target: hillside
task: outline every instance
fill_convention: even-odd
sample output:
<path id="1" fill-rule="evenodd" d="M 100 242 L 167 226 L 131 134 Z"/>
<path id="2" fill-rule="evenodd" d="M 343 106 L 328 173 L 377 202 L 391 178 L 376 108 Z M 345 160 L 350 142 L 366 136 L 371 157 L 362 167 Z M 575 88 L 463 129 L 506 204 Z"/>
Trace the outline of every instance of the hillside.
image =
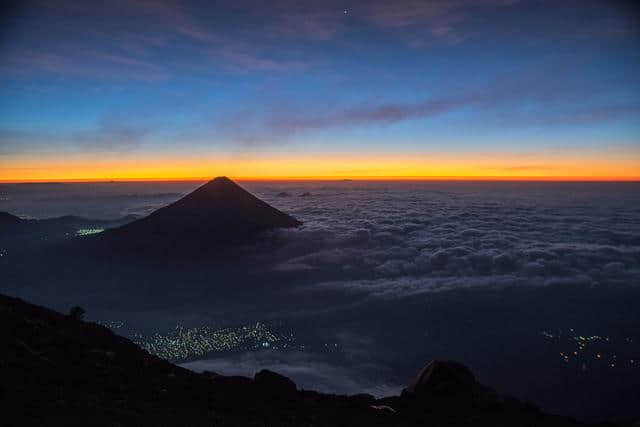
<path id="1" fill-rule="evenodd" d="M 261 371 L 253 378 L 231 377 L 210 373 L 198 374 L 184 369 L 149 354 L 128 340 L 99 325 L 82 321 L 76 316 L 68 316 L 9 297 L 0 295 L 0 338 L 4 347 L 0 354 L 1 398 L 4 426 L 46 425 L 149 425 L 286 426 L 392 425 L 473 426 L 489 425 L 500 426 L 575 426 L 580 424 L 570 419 L 546 415 L 531 406 L 501 395 L 477 382 L 467 368 L 454 362 L 434 362 L 424 368 L 401 395 L 376 400 L 368 395 L 340 396 L 300 390 L 286 377 L 267 371 Z"/>

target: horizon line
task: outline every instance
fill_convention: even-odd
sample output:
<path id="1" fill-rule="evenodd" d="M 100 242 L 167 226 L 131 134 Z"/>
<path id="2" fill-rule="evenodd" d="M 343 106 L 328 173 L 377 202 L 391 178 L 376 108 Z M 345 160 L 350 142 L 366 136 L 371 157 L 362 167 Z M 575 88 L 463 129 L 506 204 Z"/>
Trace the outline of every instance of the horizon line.
<path id="1" fill-rule="evenodd" d="M 640 182 L 640 177 L 627 177 L 613 176 L 609 177 L 597 176 L 475 176 L 342 176 L 289 176 L 281 177 L 229 176 L 230 179 L 238 181 L 267 182 L 300 181 L 410 181 L 418 182 L 427 181 L 480 181 L 547 182 Z M 216 176 L 206 177 L 147 177 L 141 178 L 133 177 L 111 178 L 64 178 L 58 179 L 54 178 L 34 179 L 0 179 L 0 184 L 61 183 L 115 183 L 138 182 L 199 182 L 213 180 Z"/>

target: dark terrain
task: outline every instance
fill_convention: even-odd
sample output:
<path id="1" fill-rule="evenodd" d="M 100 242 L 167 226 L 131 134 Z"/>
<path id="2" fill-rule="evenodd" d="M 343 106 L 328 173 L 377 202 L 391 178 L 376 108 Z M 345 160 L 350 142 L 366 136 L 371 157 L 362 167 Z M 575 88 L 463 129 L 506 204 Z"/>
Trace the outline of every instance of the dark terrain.
<path id="1" fill-rule="evenodd" d="M 586 423 L 607 420 L 626 425 L 637 419 L 638 300 L 637 263 L 637 234 L 617 232 L 616 224 L 635 224 L 626 215 L 612 216 L 604 229 L 599 216 L 592 216 L 599 225 L 588 234 L 583 227 L 545 251 L 535 250 L 546 235 L 527 225 L 525 232 L 501 222 L 489 234 L 536 232 L 532 239 L 522 243 L 523 252 L 504 250 L 509 257 L 489 255 L 486 268 L 478 272 L 465 264 L 487 259 L 482 240 L 473 237 L 453 246 L 442 265 L 438 243 L 423 250 L 434 257 L 430 271 L 413 273 L 423 289 L 433 283 L 433 276 L 451 277 L 471 286 L 392 299 L 369 296 L 382 278 L 390 291 L 407 279 L 375 268 L 399 250 L 410 249 L 411 240 L 402 229 L 391 234 L 399 239 L 380 244 L 396 192 L 375 193 L 355 203 L 382 213 L 364 241 L 339 240 L 337 236 L 352 238 L 360 225 L 318 233 L 318 226 L 330 227 L 336 206 L 355 224 L 370 221 L 370 213 L 346 207 L 357 190 L 345 194 L 347 201 L 334 204 L 331 188 L 320 201 L 321 189 L 314 187 L 305 211 L 295 201 L 276 206 L 304 220 L 306 226 L 274 233 L 268 230 L 299 225 L 298 221 L 261 201 L 226 178 L 218 178 L 141 220 L 138 211 L 112 210 L 111 220 L 92 220 L 83 210 L 71 216 L 35 220 L 39 214 L 12 208 L 22 217 L 0 213 L 0 292 L 64 312 L 77 303 L 88 309 L 88 318 L 97 321 L 120 320 L 130 328 L 117 330 L 121 337 L 170 331 L 177 325 L 234 327 L 264 320 L 284 334 L 295 333 L 296 349 L 290 352 L 251 350 L 257 360 L 249 369 L 232 371 L 243 359 L 232 353 L 206 355 L 232 360 L 231 368 L 205 367 L 219 372 L 252 375 L 273 357 L 298 384 L 330 393 L 358 393 L 366 389 L 379 396 L 397 393 L 426 361 L 450 358 L 464 362 L 485 384 L 526 401 L 533 401 L 547 412 L 573 416 Z M 14 424 L 59 424 L 68 418 L 86 425 L 172 424 L 257 425 L 423 424 L 572 425 L 572 420 L 546 416 L 511 399 L 503 400 L 474 381 L 466 369 L 454 364 L 433 364 L 417 394 L 376 400 L 365 396 L 347 398 L 293 390 L 290 381 L 265 373 L 259 381 L 196 374 L 155 358 L 96 324 L 82 323 L 43 309 L 43 320 L 35 321 L 14 308 L 15 319 L 5 320 L 4 395 Z M 477 218 L 493 221 L 496 207 L 444 211 L 440 228 L 434 209 L 449 202 L 426 191 L 424 210 L 433 223 L 421 229 L 426 239 L 448 238 L 478 225 Z M 543 285 L 538 276 L 565 279 L 557 285 L 520 286 L 528 276 L 516 264 L 518 253 L 522 264 L 548 268 L 530 281 Z M 314 361 L 345 369 L 321 372 L 313 382 L 295 375 L 298 354 L 309 357 L 303 369 L 316 369 Z M 312 269 L 279 270 L 280 263 L 306 255 Z M 472 286 L 480 279 L 499 283 L 502 277 L 518 278 L 516 286 Z M 601 285 L 585 286 L 568 280 L 572 272 L 589 275 Z M 357 384 L 346 389 L 323 387 L 324 379 Z M 321 263 L 324 255 L 343 251 L 351 254 Z M 577 221 L 572 214 L 559 212 L 560 224 Z M 519 224 L 523 218 L 507 209 L 503 216 Z M 599 243 L 576 254 L 576 242 Z M 7 306 L 35 310 L 12 299 Z M 393 388 L 380 392 L 371 386 L 390 384 Z M 287 194 L 301 196 L 307 193 L 303 187 Z M 370 408 L 387 405 L 397 412 Z M 339 280 L 338 287 L 321 286 Z M 458 224 L 466 214 L 471 222 Z M 348 262 L 357 268 L 343 269 Z"/>
<path id="2" fill-rule="evenodd" d="M 217 177 L 175 202 L 159 209 L 147 216 L 119 227 L 107 230 L 94 238 L 111 249 L 117 249 L 129 251 L 143 249 L 168 249 L 173 251 L 177 248 L 191 252 L 222 247 L 226 248 L 237 243 L 249 241 L 261 232 L 273 229 L 300 226 L 301 222 L 262 201 L 226 177 Z"/>
<path id="3" fill-rule="evenodd" d="M 468 369 L 456 362 L 431 362 L 400 395 L 378 399 L 368 395 L 338 396 L 297 389 L 290 379 L 269 371 L 261 371 L 253 378 L 231 377 L 210 373 L 197 374 L 149 354 L 128 340 L 97 324 L 82 321 L 79 315 L 65 315 L 0 294 L 0 331 L 3 348 L 0 358 L 0 374 L 3 378 L 0 395 L 3 411 L 3 426 L 46 425 L 181 425 L 249 425 L 334 426 L 343 425 L 522 426 L 573 426 L 582 425 L 572 419 L 544 414 L 533 406 L 504 396 L 478 383 Z"/>

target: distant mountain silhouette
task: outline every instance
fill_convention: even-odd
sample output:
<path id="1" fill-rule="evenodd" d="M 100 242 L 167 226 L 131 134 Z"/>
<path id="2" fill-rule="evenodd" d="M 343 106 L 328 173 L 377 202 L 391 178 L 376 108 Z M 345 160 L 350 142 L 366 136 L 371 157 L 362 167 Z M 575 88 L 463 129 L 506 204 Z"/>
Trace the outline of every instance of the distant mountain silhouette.
<path id="1" fill-rule="evenodd" d="M 0 402 L 3 426 L 41 426 L 46 425 L 81 426 L 317 426 L 486 426 L 575 427 L 583 425 L 570 418 L 546 415 L 533 406 L 502 395 L 478 383 L 467 368 L 454 362 L 433 362 L 424 369 L 402 395 L 376 399 L 370 395 L 339 396 L 298 389 L 291 379 L 270 371 L 262 370 L 252 378 L 221 375 L 209 372 L 198 374 L 151 355 L 127 339 L 98 324 L 82 321 L 77 308 L 68 316 L 0 294 L 0 341 L 3 347 L 0 353 Z"/>
<path id="2" fill-rule="evenodd" d="M 23 219 L 6 212 L 0 212 L 0 237 L 18 237 L 27 234 L 35 235 L 38 234 L 51 236 L 53 234 L 70 235 L 74 235 L 78 228 L 102 228 L 119 226 L 132 221 L 137 218 L 130 215 L 114 220 L 92 219 L 69 215 L 58 217 L 39 219 Z"/>
<path id="3" fill-rule="evenodd" d="M 242 188 L 227 177 L 217 177 L 179 200 L 155 211 L 148 216 L 132 222 L 123 226 L 105 231 L 99 238 L 133 247 L 167 245 L 187 245 L 192 248 L 220 247 L 236 241 L 244 240 L 266 230 L 300 226 L 301 222 L 264 202 Z"/>

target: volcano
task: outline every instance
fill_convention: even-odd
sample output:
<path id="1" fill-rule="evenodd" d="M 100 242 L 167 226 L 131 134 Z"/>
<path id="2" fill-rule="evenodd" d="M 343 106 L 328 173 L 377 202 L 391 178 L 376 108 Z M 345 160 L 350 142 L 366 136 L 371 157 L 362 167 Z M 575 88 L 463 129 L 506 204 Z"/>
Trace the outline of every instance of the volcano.
<path id="1" fill-rule="evenodd" d="M 179 246 L 183 243 L 190 242 L 199 247 L 219 247 L 231 242 L 245 240 L 261 232 L 273 229 L 300 226 L 301 222 L 264 202 L 245 190 L 227 177 L 218 177 L 208 182 L 176 202 L 155 211 L 148 216 L 117 228 L 107 230 L 99 237 L 106 240 L 129 243 L 133 246 L 167 244 Z"/>

